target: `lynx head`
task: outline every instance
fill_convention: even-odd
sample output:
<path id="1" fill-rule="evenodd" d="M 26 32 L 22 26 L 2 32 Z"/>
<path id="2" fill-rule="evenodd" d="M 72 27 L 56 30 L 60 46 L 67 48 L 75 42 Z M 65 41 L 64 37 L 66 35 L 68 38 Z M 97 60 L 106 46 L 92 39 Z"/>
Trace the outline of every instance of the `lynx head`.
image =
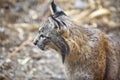
<path id="1" fill-rule="evenodd" d="M 57 6 L 55 5 L 54 0 L 53 0 L 50 5 L 50 7 L 52 15 L 48 17 L 48 19 L 44 21 L 40 27 L 39 32 L 37 36 L 34 40 L 34 44 L 40 48 L 40 49 L 45 50 L 49 50 L 47 49 L 51 48 L 59 52 L 60 54 L 61 52 L 62 57 L 62 61 L 64 62 L 66 54 L 70 53 L 69 52 L 69 47 L 66 41 L 65 42 L 65 37 L 66 39 L 69 35 L 69 32 L 67 24 L 66 24 L 64 19 L 66 18 L 64 17 L 67 17 L 65 13 Z"/>

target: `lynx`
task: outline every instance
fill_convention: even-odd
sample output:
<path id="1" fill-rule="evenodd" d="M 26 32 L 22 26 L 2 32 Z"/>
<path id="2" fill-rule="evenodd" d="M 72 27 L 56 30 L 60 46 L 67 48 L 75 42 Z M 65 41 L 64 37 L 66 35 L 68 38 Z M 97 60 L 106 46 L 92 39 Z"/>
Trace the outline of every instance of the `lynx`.
<path id="1" fill-rule="evenodd" d="M 56 5 L 53 0 L 50 5 L 50 10 L 51 8 L 52 15 L 47 18 L 40 27 L 39 32 L 37 36 L 34 41 L 34 44 L 43 50 L 48 50 L 52 48 L 53 49 L 57 51 L 61 56 L 63 64 L 66 68 L 66 72 L 68 77 L 68 80 L 120 80 L 120 38 L 119 38 L 112 36 L 107 35 L 98 29 L 91 27 L 85 27 L 77 25 L 65 14 L 63 10 L 62 10 L 57 6 Z"/>

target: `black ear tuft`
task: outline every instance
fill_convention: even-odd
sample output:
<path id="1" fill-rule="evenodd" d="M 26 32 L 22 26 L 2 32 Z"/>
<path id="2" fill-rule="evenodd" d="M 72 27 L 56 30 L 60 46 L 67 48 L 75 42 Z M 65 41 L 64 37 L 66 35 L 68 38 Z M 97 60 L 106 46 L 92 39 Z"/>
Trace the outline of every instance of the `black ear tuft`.
<path id="1" fill-rule="evenodd" d="M 54 16 L 54 14 L 59 14 L 66 15 L 62 9 L 57 6 L 56 5 L 54 2 L 54 0 L 52 0 L 51 4 L 50 5 L 51 12 Z"/>

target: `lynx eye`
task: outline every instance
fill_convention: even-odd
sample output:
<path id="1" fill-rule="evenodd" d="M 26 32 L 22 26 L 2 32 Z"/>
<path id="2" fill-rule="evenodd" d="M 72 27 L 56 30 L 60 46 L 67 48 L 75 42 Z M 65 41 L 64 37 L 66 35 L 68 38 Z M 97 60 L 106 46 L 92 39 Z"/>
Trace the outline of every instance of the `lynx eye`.
<path id="1" fill-rule="evenodd" d="M 39 37 L 40 38 L 45 38 L 45 36 L 41 34 Z"/>

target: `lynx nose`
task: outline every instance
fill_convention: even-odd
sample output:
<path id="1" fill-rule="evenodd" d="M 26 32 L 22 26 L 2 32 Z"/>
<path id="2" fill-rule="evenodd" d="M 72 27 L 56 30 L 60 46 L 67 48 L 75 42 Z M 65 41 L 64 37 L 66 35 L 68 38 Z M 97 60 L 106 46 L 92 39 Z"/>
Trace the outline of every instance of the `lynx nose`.
<path id="1" fill-rule="evenodd" d="M 34 40 L 33 44 L 36 45 L 37 45 L 38 41 L 39 40 Z"/>

